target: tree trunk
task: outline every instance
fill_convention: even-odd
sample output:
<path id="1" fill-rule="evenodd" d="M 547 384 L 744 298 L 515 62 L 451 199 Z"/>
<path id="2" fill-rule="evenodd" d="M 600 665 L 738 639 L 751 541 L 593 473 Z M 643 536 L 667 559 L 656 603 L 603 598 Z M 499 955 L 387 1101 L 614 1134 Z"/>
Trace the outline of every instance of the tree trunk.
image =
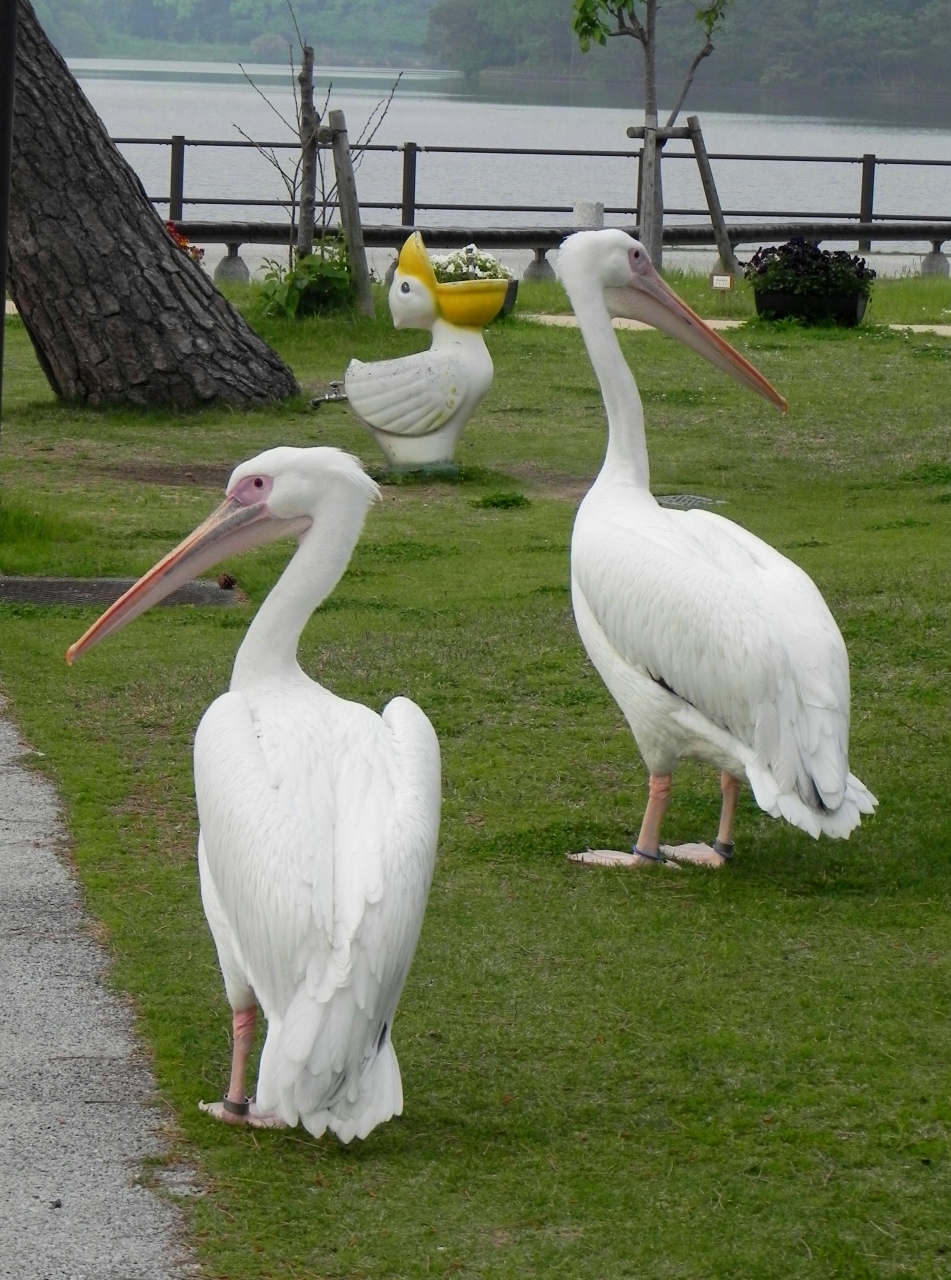
<path id="1" fill-rule="evenodd" d="M 301 148 L 301 178 L 297 252 L 299 258 L 311 254 L 313 246 L 315 218 L 317 156 L 317 132 L 319 121 L 314 102 L 314 49 L 306 44 L 302 49 L 302 62 L 298 79 L 301 91 L 299 129 Z"/>
<path id="2" fill-rule="evenodd" d="M 53 391 L 63 399 L 97 406 L 124 405 L 186 409 L 218 402 L 244 408 L 276 401 L 299 391 L 293 373 L 252 331 L 201 270 L 170 238 L 131 167 L 120 155 L 68 69 L 43 32 L 29 0 L 20 0 L 19 8 L 10 236 L 10 290 Z"/>
<path id="3" fill-rule="evenodd" d="M 644 163 L 650 171 L 643 189 L 646 194 L 644 201 L 645 209 L 642 215 L 642 240 L 654 266 L 660 271 L 663 264 L 663 221 L 664 213 L 661 169 L 663 142 L 648 146 L 645 138 Z M 658 127 L 656 57 L 656 34 L 657 0 L 648 0 L 645 22 L 645 38 L 643 42 L 645 114 L 645 127 L 654 129 Z"/>

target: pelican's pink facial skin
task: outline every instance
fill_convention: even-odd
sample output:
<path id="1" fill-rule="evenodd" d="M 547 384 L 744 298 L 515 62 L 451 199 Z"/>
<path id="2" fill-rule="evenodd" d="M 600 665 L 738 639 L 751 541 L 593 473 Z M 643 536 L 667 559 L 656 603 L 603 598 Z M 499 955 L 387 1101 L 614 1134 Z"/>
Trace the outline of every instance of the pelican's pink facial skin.
<path id="1" fill-rule="evenodd" d="M 227 497 L 246 506 L 251 506 L 258 503 L 266 503 L 273 489 L 273 479 L 269 476 L 258 475 L 243 478 L 228 493 Z"/>
<path id="2" fill-rule="evenodd" d="M 757 370 L 715 332 L 681 300 L 656 271 L 643 247 L 635 245 L 627 251 L 632 277 L 629 288 L 605 288 L 605 298 L 613 314 L 641 320 L 665 332 L 688 346 L 724 372 L 771 402 L 785 413 L 788 409 L 788 403 Z"/>
<path id="3" fill-rule="evenodd" d="M 282 536 L 301 536 L 311 525 L 310 517 L 284 518 L 275 516 L 266 504 L 274 485 L 273 477 L 264 475 L 253 475 L 239 480 L 223 502 L 202 525 L 150 570 L 104 613 L 67 652 L 66 661 L 71 664 L 84 652 L 189 581 L 193 577 L 211 568 L 222 560 Z"/>

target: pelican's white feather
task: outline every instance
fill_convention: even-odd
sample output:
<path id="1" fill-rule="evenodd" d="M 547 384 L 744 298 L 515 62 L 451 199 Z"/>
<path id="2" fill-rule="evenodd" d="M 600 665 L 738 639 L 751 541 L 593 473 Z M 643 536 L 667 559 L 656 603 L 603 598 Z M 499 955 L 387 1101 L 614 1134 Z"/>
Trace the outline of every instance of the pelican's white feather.
<path id="1" fill-rule="evenodd" d="M 258 1083 L 258 1105 L 275 1109 L 289 1125 L 301 1120 L 316 1135 L 328 1127 L 346 1142 L 402 1110 L 399 1071 L 389 1038 L 393 1017 L 419 934 L 433 868 L 439 809 L 439 749 L 428 719 L 407 699 L 395 699 L 380 717 L 364 707 L 338 698 L 302 677 L 294 688 L 249 693 L 233 691 L 216 700 L 203 719 L 195 741 L 196 790 L 212 907 L 208 914 L 227 981 L 252 988 L 269 1020 Z"/>

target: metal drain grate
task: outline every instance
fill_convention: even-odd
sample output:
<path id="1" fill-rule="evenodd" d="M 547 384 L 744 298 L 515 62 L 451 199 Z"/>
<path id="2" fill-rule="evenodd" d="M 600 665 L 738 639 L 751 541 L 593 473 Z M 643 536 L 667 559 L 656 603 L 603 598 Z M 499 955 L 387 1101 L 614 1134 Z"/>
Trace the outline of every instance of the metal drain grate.
<path id="1" fill-rule="evenodd" d="M 698 508 L 705 508 L 718 505 L 723 505 L 724 500 L 697 495 L 687 494 L 670 494 L 668 495 L 656 495 L 656 500 L 660 506 L 679 510 L 686 510 Z"/>

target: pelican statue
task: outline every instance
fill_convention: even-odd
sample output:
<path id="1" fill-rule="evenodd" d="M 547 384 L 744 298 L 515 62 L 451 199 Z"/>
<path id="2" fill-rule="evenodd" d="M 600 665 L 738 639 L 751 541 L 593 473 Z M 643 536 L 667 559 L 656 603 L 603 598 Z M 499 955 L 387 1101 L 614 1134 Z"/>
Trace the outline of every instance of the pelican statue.
<path id="1" fill-rule="evenodd" d="M 418 938 L 434 866 L 440 811 L 440 757 L 436 736 L 424 713 L 408 698 L 394 698 L 380 714 L 336 696 L 307 677 L 297 664 L 298 639 L 311 613 L 341 579 L 378 489 L 357 460 L 335 448 L 279 448 L 262 453 L 234 470 L 223 505 L 103 614 L 67 653 L 68 663 L 222 558 L 279 538 L 295 538 L 299 548 L 252 622 L 236 656 L 229 692 L 214 700 L 199 724 L 194 747 L 201 895 L 233 1013 L 233 1054 L 229 1087 L 222 1101 L 201 1106 L 217 1120 L 263 1127 L 301 1123 L 317 1137 L 329 1128 L 345 1144 L 402 1111 L 403 1094 L 391 1033 L 395 1012 Z M 259 1004 L 268 1022 L 254 1101 L 245 1096 L 245 1077 Z"/>
<path id="2" fill-rule="evenodd" d="M 577 512 L 571 543 L 572 598 L 576 622 L 586 651 L 625 715 L 649 772 L 649 800 L 632 853 L 600 849 L 572 855 L 572 860 L 592 865 L 644 867 L 668 858 L 720 867 L 733 855 L 732 825 L 742 783 L 748 782 L 761 809 L 811 834 L 845 839 L 878 802 L 848 768 L 850 694 L 848 657 L 841 634 L 819 591 L 804 571 L 745 529 L 709 511 L 662 509 L 651 495 L 642 402 L 611 325 L 612 315 L 641 320 L 671 335 L 785 411 L 787 403 L 754 368 L 696 316 L 661 279 L 642 244 L 618 229 L 578 233 L 565 240 L 556 270 L 569 296 L 602 392 L 608 423 L 608 446 L 601 471 Z M 685 757 L 700 760 L 721 770 L 722 809 L 716 840 L 672 847 L 660 845 L 661 824 L 669 803 L 673 770 Z"/>
<path id="3" fill-rule="evenodd" d="M 359 420 L 370 430 L 393 469 L 408 470 L 451 465 L 459 436 L 492 384 L 494 368 L 481 331 L 513 298 L 517 283 L 509 280 L 468 280 L 438 283 L 421 235 L 417 231 L 403 245 L 388 297 L 394 327 L 430 330 L 433 339 L 428 351 L 392 360 L 366 363 L 353 359 L 345 373 L 345 393 Z"/>

